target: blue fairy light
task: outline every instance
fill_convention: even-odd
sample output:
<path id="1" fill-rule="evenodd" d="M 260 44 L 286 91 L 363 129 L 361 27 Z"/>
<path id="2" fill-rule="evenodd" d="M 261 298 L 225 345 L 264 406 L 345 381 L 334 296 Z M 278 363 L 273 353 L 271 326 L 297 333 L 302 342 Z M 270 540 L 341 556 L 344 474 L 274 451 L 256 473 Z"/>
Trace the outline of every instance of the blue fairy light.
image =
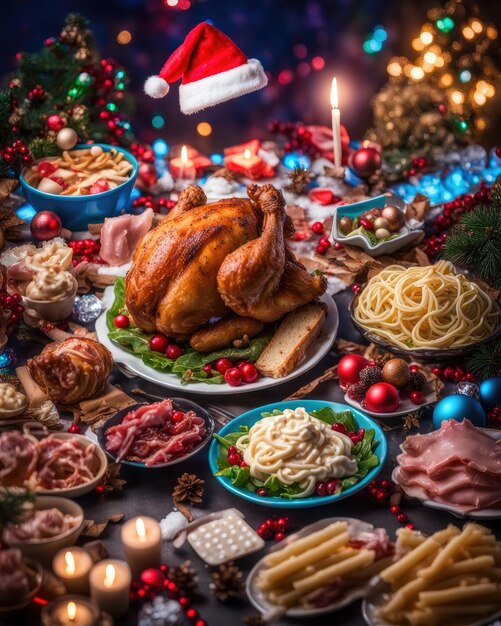
<path id="1" fill-rule="evenodd" d="M 389 187 L 389 191 L 393 192 L 400 197 L 406 202 L 411 202 L 416 195 L 418 190 L 415 186 L 410 183 L 405 182 Z"/>
<path id="2" fill-rule="evenodd" d="M 218 153 L 215 153 L 209 156 L 211 160 L 215 165 L 219 165 L 223 163 L 224 159 L 223 155 Z"/>
<path id="3" fill-rule="evenodd" d="M 456 196 L 463 194 L 468 192 L 470 188 L 470 184 L 467 178 L 467 173 L 461 168 L 453 168 L 449 173 L 444 180 L 444 186 Z"/>
<path id="4" fill-rule="evenodd" d="M 379 25 L 374 28 L 373 35 L 373 37 L 376 41 L 383 42 L 387 40 L 387 33 L 383 26 Z"/>
<path id="5" fill-rule="evenodd" d="M 25 203 L 18 208 L 15 212 L 18 217 L 29 223 L 33 219 L 34 215 L 35 217 L 36 211 L 31 204 Z"/>
<path id="6" fill-rule="evenodd" d="M 311 162 L 310 158 L 306 155 L 298 152 L 290 152 L 284 156 L 282 163 L 287 168 L 291 170 L 297 167 L 305 169 L 309 169 Z"/>
<path id="7" fill-rule="evenodd" d="M 468 70 L 462 70 L 459 75 L 459 78 L 462 83 L 468 83 L 471 79 L 471 72 Z"/>
<path id="8" fill-rule="evenodd" d="M 167 143 L 164 139 L 158 138 L 153 142 L 152 146 L 154 151 L 157 158 L 162 158 L 167 155 L 169 151 L 169 147 Z"/>
<path id="9" fill-rule="evenodd" d="M 151 124 L 154 128 L 159 129 L 163 128 L 165 124 L 165 121 L 162 115 L 156 115 L 151 119 Z"/>

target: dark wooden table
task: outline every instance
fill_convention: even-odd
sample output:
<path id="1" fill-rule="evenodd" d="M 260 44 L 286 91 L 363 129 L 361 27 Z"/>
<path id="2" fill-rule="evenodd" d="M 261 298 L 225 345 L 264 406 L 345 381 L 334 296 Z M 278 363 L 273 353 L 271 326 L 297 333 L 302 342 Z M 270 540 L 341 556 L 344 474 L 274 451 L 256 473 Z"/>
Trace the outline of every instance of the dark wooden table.
<path id="1" fill-rule="evenodd" d="M 177 478 L 184 470 L 194 473 L 205 480 L 205 496 L 203 506 L 194 509 L 195 516 L 235 506 L 244 513 L 247 521 L 255 528 L 278 510 L 253 505 L 238 498 L 222 488 L 211 474 L 208 466 L 207 449 L 182 464 L 163 470 L 138 470 L 128 467 L 123 467 L 123 476 L 128 482 L 123 492 L 107 496 L 100 496 L 94 493 L 79 499 L 87 518 L 100 521 L 113 514 L 123 512 L 127 518 L 139 515 L 149 515 L 159 520 L 166 516 L 173 508 L 171 493 Z M 193 605 L 210 626 L 222 623 L 229 626 L 243 624 L 243 617 L 257 613 L 243 594 L 241 600 L 225 604 L 218 603 L 209 593 L 209 569 L 186 544 L 182 550 L 176 552 L 170 543 L 164 543 L 162 555 L 164 563 L 175 564 L 189 558 L 199 573 L 198 593 L 194 596 Z M 399 525 L 387 507 L 376 505 L 368 501 L 366 494 L 361 492 L 336 504 L 303 510 L 284 510 L 291 523 L 291 529 L 295 530 L 327 516 L 347 516 L 361 519 L 386 529 L 392 538 Z M 177 391 L 173 395 L 189 398 L 203 406 L 207 403 L 220 406 L 237 415 L 254 407 L 283 399 L 314 378 L 339 360 L 339 356 L 332 350 L 318 365 L 302 377 L 280 386 L 255 393 L 225 396 L 190 394 L 188 386 L 183 394 Z M 462 526 L 464 521 L 443 512 L 424 507 L 416 502 L 406 502 L 404 508 L 412 522 L 424 533 L 431 533 L 451 522 Z M 304 622 L 304 626 L 315 625 L 360 626 L 364 624 L 360 609 L 360 601 L 336 613 Z M 352 295 L 349 289 L 334 297 L 340 316 L 339 337 L 360 342 L 362 337 L 354 330 L 349 318 L 348 307 Z M 111 382 L 120 383 L 126 391 L 138 386 L 149 393 L 169 397 L 169 390 L 138 378 L 128 379 L 115 369 Z M 124 558 L 120 539 L 120 525 L 110 525 L 101 538 L 113 558 Z M 394 466 L 399 444 L 406 435 L 401 428 L 387 434 L 389 445 L 389 457 L 381 476 L 389 477 Z M 328 382 L 320 385 L 311 398 L 343 402 L 343 393 L 336 382 Z M 39 616 L 30 610 L 21 615 L 0 622 L 2 626 L 28 626 L 39 623 Z M 246 574 L 263 553 L 258 553 L 237 562 Z M 137 614 L 131 609 L 126 617 L 116 622 L 118 626 L 134 626 L 137 622 Z M 420 429 L 423 433 L 431 428 L 430 412 L 424 409 Z M 501 536 L 500 524 L 495 522 L 484 524 L 495 530 Z M 283 626 L 292 620 L 282 620 L 279 624 Z M 299 625 L 303 621 L 293 620 L 294 624 Z"/>

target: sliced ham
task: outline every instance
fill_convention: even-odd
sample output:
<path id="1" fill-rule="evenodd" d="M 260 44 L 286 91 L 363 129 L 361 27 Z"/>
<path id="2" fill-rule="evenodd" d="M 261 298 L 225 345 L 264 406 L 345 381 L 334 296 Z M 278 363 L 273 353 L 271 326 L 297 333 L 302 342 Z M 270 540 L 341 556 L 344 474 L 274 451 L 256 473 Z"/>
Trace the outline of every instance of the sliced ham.
<path id="1" fill-rule="evenodd" d="M 121 216 L 105 219 L 100 235 L 101 243 L 100 255 L 102 259 L 112 266 L 120 266 L 131 261 L 135 250 L 140 239 L 150 230 L 152 223 L 154 214 L 152 209 L 146 209 L 142 214 L 138 215 L 126 214 Z"/>
<path id="2" fill-rule="evenodd" d="M 0 435 L 0 486 L 22 486 L 30 476 L 34 470 L 37 460 L 37 446 L 33 440 L 19 432 L 13 431 L 5 432 Z"/>
<path id="3" fill-rule="evenodd" d="M 174 408 L 170 399 L 142 407 L 127 414 L 120 424 L 108 428 L 106 432 L 106 450 L 117 453 L 117 462 L 125 459 L 142 462 L 148 466 L 155 466 L 183 456 L 192 450 L 204 437 L 206 433 L 204 420 L 192 411 L 185 412 L 179 420 L 179 411 L 173 420 Z"/>
<path id="4" fill-rule="evenodd" d="M 398 482 L 410 495 L 422 497 L 453 506 L 465 513 L 488 508 L 501 508 L 501 440 L 497 440 L 481 429 L 474 426 L 467 420 L 460 422 L 450 420 L 442 423 L 441 428 L 428 434 L 409 436 L 401 446 L 402 454 L 396 457 L 399 464 L 397 472 Z"/>

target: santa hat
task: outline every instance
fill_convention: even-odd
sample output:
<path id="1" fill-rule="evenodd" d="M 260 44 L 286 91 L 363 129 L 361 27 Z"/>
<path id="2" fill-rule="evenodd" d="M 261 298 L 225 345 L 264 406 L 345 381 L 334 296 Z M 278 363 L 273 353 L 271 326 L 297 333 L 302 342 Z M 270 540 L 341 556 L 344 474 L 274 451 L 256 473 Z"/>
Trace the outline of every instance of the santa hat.
<path id="1" fill-rule="evenodd" d="M 248 59 L 240 49 L 223 33 L 204 21 L 192 30 L 178 49 L 173 52 L 163 67 L 158 76 L 151 76 L 145 81 L 144 90 L 152 98 L 163 98 L 169 91 L 169 84 L 182 78 L 182 84 L 179 89 L 180 107 L 183 113 L 190 114 L 221 103 L 225 101 L 260 89 L 267 85 L 267 78 L 259 61 L 255 59 Z"/>

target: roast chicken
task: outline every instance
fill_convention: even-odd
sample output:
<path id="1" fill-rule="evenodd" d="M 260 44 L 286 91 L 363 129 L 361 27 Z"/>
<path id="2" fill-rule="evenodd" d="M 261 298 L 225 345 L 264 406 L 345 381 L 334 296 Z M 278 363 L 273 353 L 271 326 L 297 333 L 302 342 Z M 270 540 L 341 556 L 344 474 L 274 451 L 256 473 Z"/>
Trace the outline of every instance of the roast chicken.
<path id="1" fill-rule="evenodd" d="M 181 340 L 198 331 L 195 341 L 204 343 L 204 325 L 215 318 L 224 318 L 218 328 L 219 340 L 223 334 L 221 324 L 229 329 L 262 328 L 254 322 L 272 322 L 281 318 L 287 313 L 317 298 L 325 292 L 326 280 L 322 275 L 311 276 L 286 247 L 285 238 L 293 233 L 292 223 L 286 216 L 284 199 L 281 192 L 269 184 L 261 187 L 252 183 L 247 190 L 249 199 L 239 198 L 226 199 L 206 205 L 206 196 L 200 187 L 190 186 L 180 194 L 178 203 L 159 225 L 140 240 L 126 279 L 126 306 L 135 324 L 147 332 L 161 332 Z"/>

